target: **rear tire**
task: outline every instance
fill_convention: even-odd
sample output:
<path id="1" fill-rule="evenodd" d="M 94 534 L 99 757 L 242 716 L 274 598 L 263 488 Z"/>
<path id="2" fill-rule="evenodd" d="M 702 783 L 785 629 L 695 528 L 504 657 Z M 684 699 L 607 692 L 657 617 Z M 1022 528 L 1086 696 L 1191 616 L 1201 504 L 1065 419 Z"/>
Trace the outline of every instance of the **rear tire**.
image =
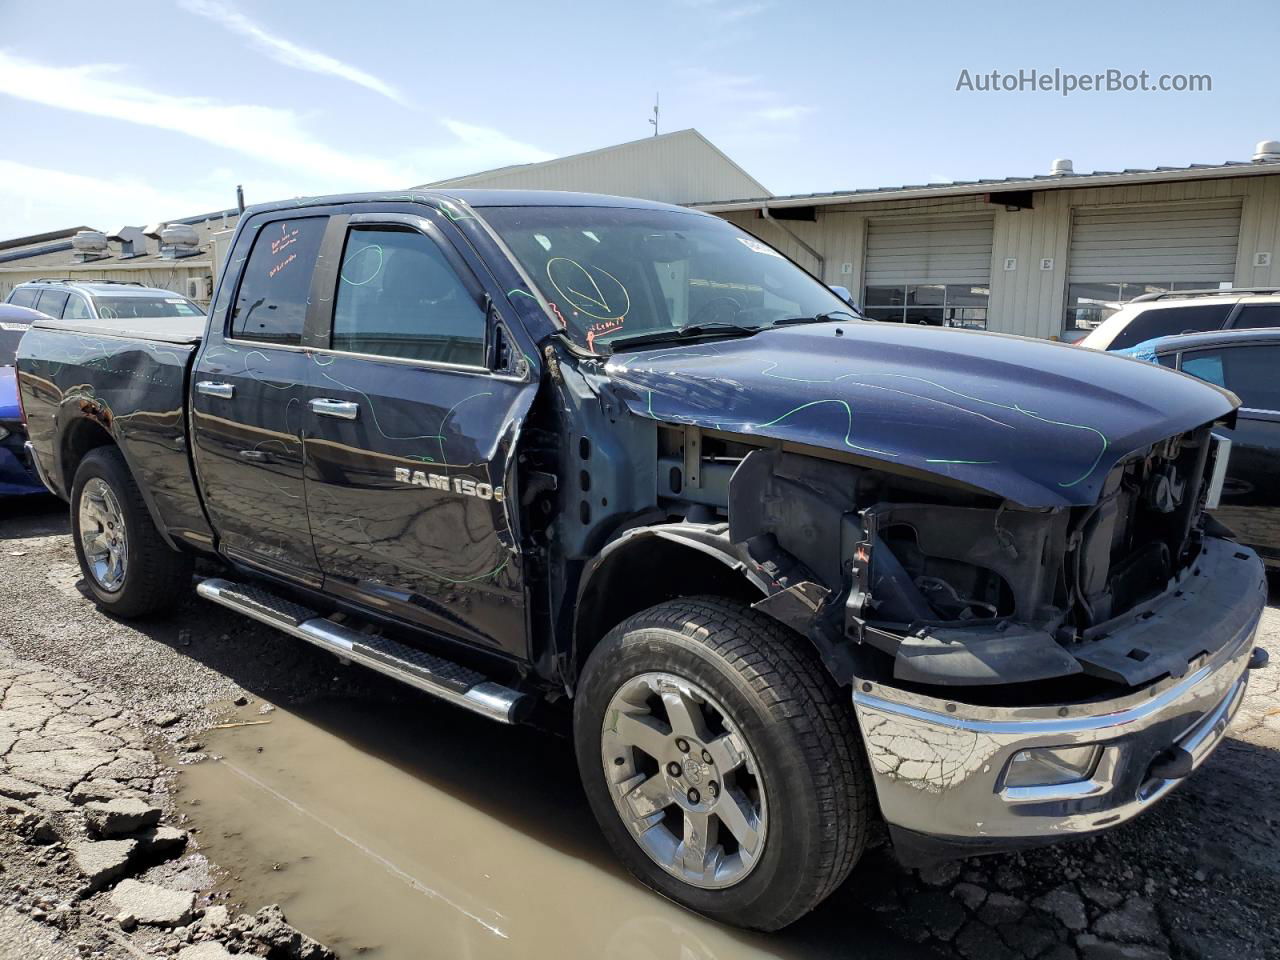
<path id="1" fill-rule="evenodd" d="M 193 568 L 192 557 L 169 548 L 158 532 L 120 450 L 112 445 L 93 449 L 79 464 L 72 487 L 71 500 L 72 533 L 77 557 L 86 583 L 97 605 L 109 614 L 126 619 L 139 618 L 165 611 L 177 605 L 189 587 Z"/>
<path id="2" fill-rule="evenodd" d="M 837 687 L 806 641 L 774 620 L 735 602 L 717 598 L 671 600 L 640 612 L 613 629 L 592 652 L 584 668 L 575 703 L 574 734 L 580 774 L 594 814 L 614 851 L 637 878 L 665 897 L 722 922 L 764 930 L 778 930 L 809 912 L 842 883 L 863 851 L 868 817 L 868 775 L 849 696 Z"/>

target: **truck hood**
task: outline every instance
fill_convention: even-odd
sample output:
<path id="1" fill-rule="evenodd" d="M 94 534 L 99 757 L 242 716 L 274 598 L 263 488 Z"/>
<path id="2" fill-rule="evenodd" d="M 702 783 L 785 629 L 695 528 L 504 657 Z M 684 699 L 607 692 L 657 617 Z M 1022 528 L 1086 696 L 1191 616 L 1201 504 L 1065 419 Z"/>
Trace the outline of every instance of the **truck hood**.
<path id="1" fill-rule="evenodd" d="M 21 411 L 19 403 L 16 378 L 16 369 L 12 366 L 0 366 L 0 421 L 16 421 L 21 419 Z"/>
<path id="2" fill-rule="evenodd" d="M 1159 440 L 1225 416 L 1239 404 L 1232 394 L 1190 377 L 1154 365 L 1058 343 L 951 329 L 868 322 L 848 322 L 786 327 L 736 339 L 679 345 L 613 355 L 604 369 L 632 414 L 657 420 L 822 447 L 958 480 L 1028 507 L 1093 504 L 1110 469 L 1128 455 Z"/>

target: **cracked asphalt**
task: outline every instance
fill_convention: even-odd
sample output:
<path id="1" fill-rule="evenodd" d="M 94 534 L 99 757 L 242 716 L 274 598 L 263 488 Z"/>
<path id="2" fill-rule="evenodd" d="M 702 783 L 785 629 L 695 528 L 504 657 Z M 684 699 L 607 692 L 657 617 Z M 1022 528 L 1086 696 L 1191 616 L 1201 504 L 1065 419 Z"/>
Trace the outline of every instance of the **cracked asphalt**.
<path id="1" fill-rule="evenodd" d="M 1280 739 L 1280 585 L 1275 582 L 1257 642 L 1272 654 L 1273 667 L 1252 673 L 1249 694 L 1225 742 L 1200 771 L 1162 803 L 1133 822 L 1103 835 L 1016 855 L 976 858 L 921 872 L 901 868 L 882 839 L 872 846 L 846 885 L 814 914 L 765 942 L 774 955 L 793 958 L 870 956 L 858 947 L 876 926 L 876 956 L 962 958 L 966 960 L 1194 960 L 1280 958 Z M 145 747 L 110 721 L 100 733 L 121 739 L 82 744 L 87 750 L 111 753 L 119 783 L 168 809 L 165 776 L 127 776 L 144 757 L 126 751 L 152 750 L 174 762 L 198 758 L 201 731 L 228 714 L 245 694 L 283 706 L 328 698 L 385 702 L 401 696 L 395 685 L 358 669 L 338 670 L 329 656 L 275 636 L 268 629 L 192 598 L 171 618 L 139 625 L 117 623 L 102 615 L 82 596 L 61 503 L 0 504 L 0 560 L 5 574 L 0 615 L 0 655 L 54 671 L 57 683 L 74 683 L 91 703 L 108 704 L 143 732 Z M 155 937 L 129 954 L 108 938 L 78 939 L 80 927 L 96 929 L 92 920 L 55 926 L 43 921 L 59 909 L 53 897 L 39 922 L 31 920 L 33 900 L 0 898 L 0 957 L 157 956 L 177 951 L 176 938 Z M 57 870 L 67 857 L 31 854 L 12 860 L 7 846 L 0 891 L 65 891 Z M 657 955 L 711 960 L 711 955 L 674 940 Z M 183 881 L 206 897 L 221 881 L 215 864 L 205 876 Z M 7 759 L 10 775 L 46 771 L 36 760 Z M 62 706 L 50 688 L 53 709 L 70 712 L 85 699 Z M 10 902 L 28 902 L 28 912 L 14 912 Z M 78 767 L 66 776 L 82 782 Z"/>

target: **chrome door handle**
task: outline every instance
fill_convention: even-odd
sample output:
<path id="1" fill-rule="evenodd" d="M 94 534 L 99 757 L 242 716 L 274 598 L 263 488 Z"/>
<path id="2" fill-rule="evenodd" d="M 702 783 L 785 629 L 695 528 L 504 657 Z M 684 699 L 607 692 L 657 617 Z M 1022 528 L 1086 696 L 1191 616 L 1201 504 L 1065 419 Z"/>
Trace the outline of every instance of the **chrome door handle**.
<path id="1" fill-rule="evenodd" d="M 326 398 L 316 398 L 309 401 L 309 407 L 314 414 L 348 420 L 356 420 L 359 408 L 357 403 Z"/>
<path id="2" fill-rule="evenodd" d="M 196 383 L 195 388 L 197 393 L 204 395 L 216 397 L 224 399 L 231 399 L 234 394 L 234 385 L 228 383 L 208 381 L 201 381 Z"/>

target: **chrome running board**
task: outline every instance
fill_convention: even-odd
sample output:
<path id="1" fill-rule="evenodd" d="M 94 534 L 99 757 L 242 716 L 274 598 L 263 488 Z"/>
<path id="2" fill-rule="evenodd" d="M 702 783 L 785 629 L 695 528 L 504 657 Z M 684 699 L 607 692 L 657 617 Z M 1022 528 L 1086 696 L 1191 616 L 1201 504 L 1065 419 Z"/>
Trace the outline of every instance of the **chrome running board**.
<path id="1" fill-rule="evenodd" d="M 444 700 L 499 722 L 511 724 L 524 720 L 534 703 L 528 695 L 491 681 L 479 672 L 386 638 L 359 632 L 320 616 L 317 612 L 252 585 L 241 584 L 219 578 L 207 578 L 198 583 L 197 592 L 203 597 L 328 651 L 342 659 L 355 662 Z"/>

